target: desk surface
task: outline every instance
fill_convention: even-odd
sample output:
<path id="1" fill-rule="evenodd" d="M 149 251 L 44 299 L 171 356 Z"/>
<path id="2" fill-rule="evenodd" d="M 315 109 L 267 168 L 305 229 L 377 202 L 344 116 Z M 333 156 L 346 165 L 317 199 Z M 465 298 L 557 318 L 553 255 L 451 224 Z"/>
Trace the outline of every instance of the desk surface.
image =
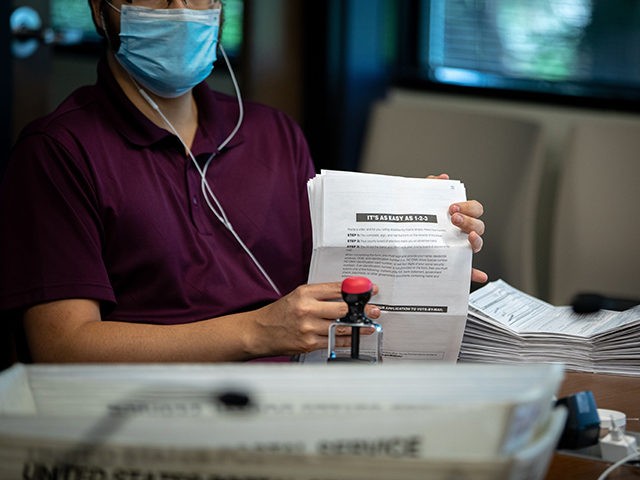
<path id="1" fill-rule="evenodd" d="M 640 418 L 640 377 L 635 377 L 567 372 L 565 378 L 558 395 L 559 398 L 582 391 L 589 390 L 593 393 L 597 407 L 625 412 L 628 418 Z M 580 458 L 562 454 L 556 454 L 552 460 L 546 480 L 595 480 L 610 464 L 605 462 Z M 640 467 L 621 467 L 610 474 L 608 478 L 612 480 L 640 479 Z M 640 421 L 630 421 L 626 424 L 628 430 L 636 432 L 640 431 Z"/>

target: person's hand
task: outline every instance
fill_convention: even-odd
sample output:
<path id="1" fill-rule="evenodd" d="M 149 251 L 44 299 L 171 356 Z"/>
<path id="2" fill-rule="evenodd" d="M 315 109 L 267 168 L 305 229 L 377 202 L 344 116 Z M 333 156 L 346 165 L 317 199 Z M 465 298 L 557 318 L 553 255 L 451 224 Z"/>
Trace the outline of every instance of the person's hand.
<path id="1" fill-rule="evenodd" d="M 292 355 L 314 351 L 328 346 L 328 331 L 330 324 L 348 313 L 348 306 L 342 299 L 340 282 L 301 285 L 283 298 L 258 310 L 256 318 L 257 329 L 255 339 L 257 350 L 264 355 Z M 351 329 L 345 326 L 336 328 L 336 348 L 349 347 L 351 343 Z M 372 319 L 376 319 L 381 315 L 378 307 L 368 304 L 365 310 L 366 315 Z M 360 333 L 367 334 L 373 332 L 363 328 Z M 374 285 L 373 294 L 377 294 L 378 288 Z"/>
<path id="2" fill-rule="evenodd" d="M 485 226 L 484 222 L 480 220 L 484 210 L 482 204 L 475 200 L 455 203 L 449 207 L 449 213 L 451 216 L 452 223 L 463 231 L 468 234 L 468 238 L 474 254 L 479 252 L 482 248 L 483 244 L 482 236 L 485 230 Z M 474 268 L 473 267 L 471 279 L 473 282 L 484 283 L 488 281 L 488 275 L 484 272 Z M 448 174 L 442 174 L 435 176 L 430 176 L 427 178 L 438 179 L 449 179 Z"/>

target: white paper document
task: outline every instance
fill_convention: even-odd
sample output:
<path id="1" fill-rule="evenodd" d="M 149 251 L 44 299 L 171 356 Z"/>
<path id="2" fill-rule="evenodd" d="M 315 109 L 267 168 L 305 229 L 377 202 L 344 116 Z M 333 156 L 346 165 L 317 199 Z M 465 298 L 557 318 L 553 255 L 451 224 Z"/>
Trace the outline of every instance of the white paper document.
<path id="1" fill-rule="evenodd" d="M 472 252 L 466 235 L 452 224 L 448 209 L 452 203 L 467 200 L 464 186 L 460 181 L 402 177 L 338 171 L 323 171 L 308 183 L 314 246 L 308 283 L 336 281 L 352 276 L 366 276 L 379 287 L 379 294 L 370 301 L 382 309 L 382 317 L 376 322 L 383 326 L 383 360 L 442 360 L 455 362 L 458 356 L 467 314 Z M 328 351 L 317 351 L 302 357 L 305 362 L 326 361 Z M 365 353 L 374 349 L 363 336 L 361 347 Z"/>

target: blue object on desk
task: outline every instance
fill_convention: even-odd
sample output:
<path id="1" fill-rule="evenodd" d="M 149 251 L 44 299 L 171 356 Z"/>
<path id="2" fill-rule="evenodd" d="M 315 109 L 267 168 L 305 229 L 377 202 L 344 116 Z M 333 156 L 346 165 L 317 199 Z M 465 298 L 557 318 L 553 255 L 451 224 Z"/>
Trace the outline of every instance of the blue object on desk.
<path id="1" fill-rule="evenodd" d="M 567 420 L 562 434 L 556 449 L 574 449 L 581 448 L 597 444 L 599 439 L 600 425 L 600 421 L 595 400 L 591 391 L 584 391 L 556 400 L 556 406 L 561 405 L 565 406 L 568 410 Z"/>

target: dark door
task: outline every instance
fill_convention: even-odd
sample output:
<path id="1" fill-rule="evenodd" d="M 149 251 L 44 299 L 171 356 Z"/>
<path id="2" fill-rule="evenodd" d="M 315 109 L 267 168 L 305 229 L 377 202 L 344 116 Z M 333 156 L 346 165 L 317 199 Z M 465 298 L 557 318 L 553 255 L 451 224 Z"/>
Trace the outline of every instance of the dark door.
<path id="1" fill-rule="evenodd" d="M 42 33 L 48 27 L 49 9 L 49 0 L 14 0 L 3 3 L 1 12 L 3 24 L 9 28 L 2 28 L 2 51 L 0 75 L 0 84 L 2 88 L 2 151 L 4 160 L 10 147 L 23 127 L 31 120 L 46 113 L 50 109 L 48 97 L 51 73 L 51 47 L 42 40 Z"/>

